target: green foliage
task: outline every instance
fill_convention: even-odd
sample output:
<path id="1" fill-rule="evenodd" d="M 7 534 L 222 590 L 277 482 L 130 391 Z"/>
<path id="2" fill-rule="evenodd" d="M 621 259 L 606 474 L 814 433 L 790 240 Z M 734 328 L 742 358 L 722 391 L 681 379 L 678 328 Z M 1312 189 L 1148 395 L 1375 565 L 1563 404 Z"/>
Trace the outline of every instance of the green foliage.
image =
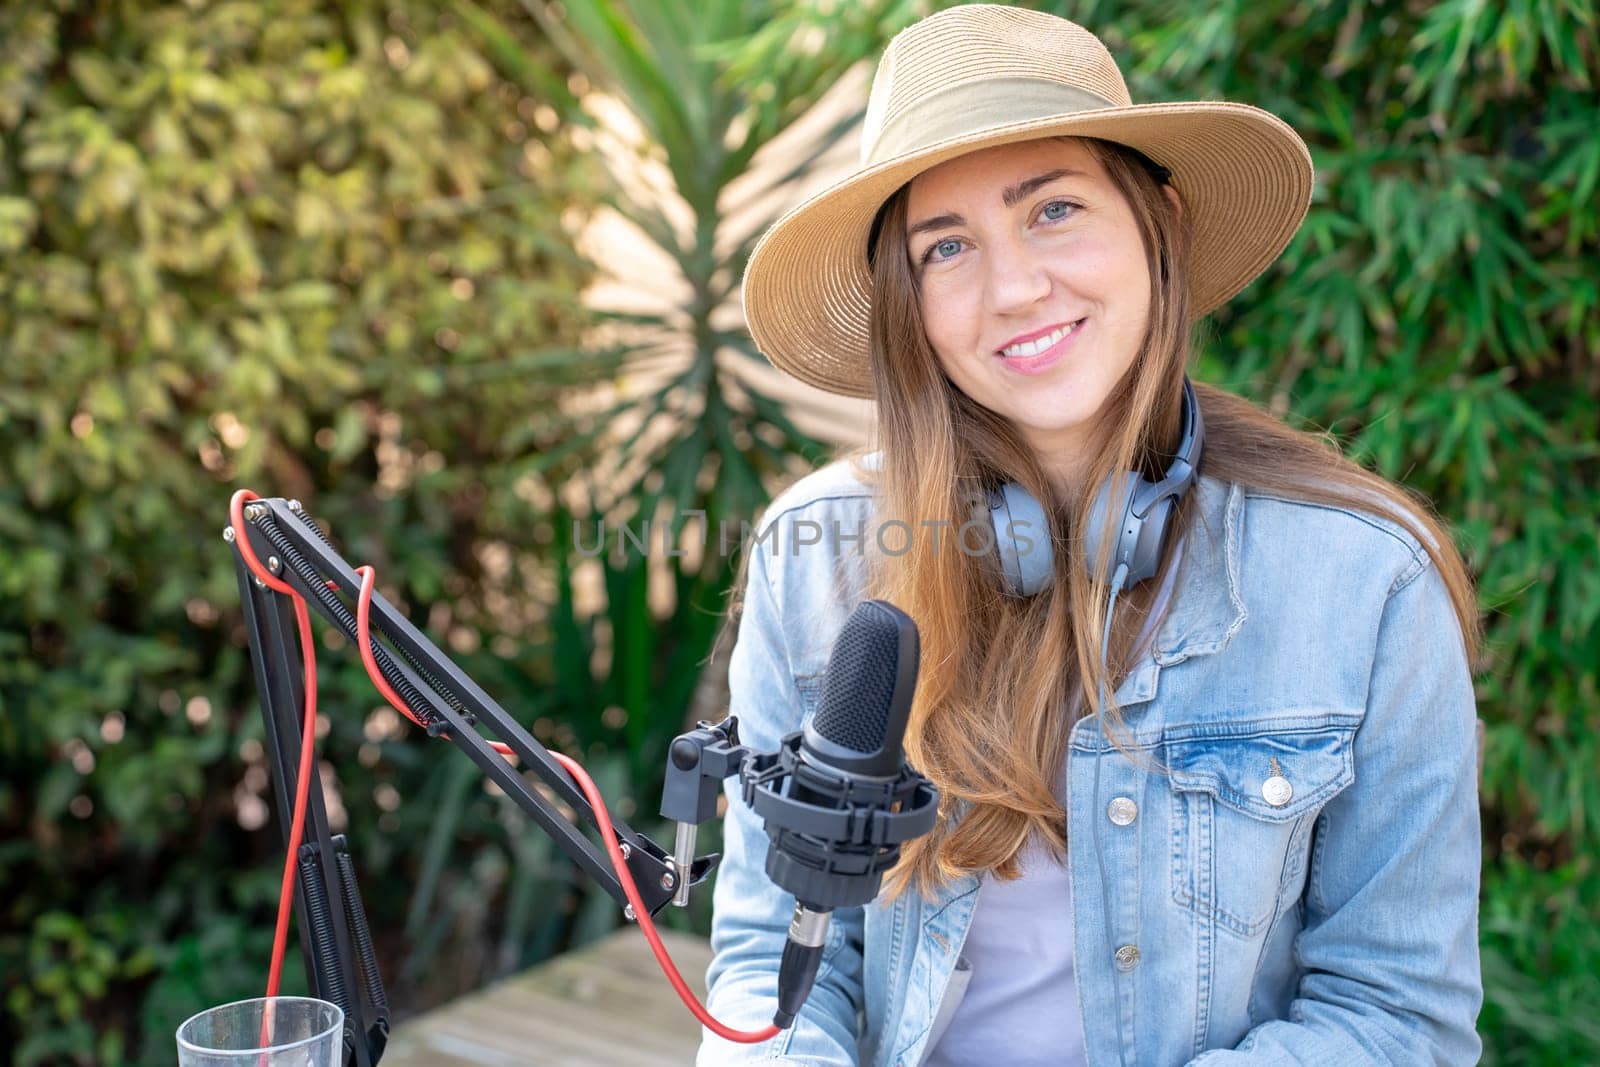
<path id="1" fill-rule="evenodd" d="M 591 168 L 556 136 L 538 101 L 502 79 L 459 20 L 426 3 L 8 4 L 0 13 L 0 811 L 0 1040 L 19 1064 L 171 1062 L 173 1029 L 191 1011 L 263 989 L 282 845 L 266 814 L 261 730 L 230 556 L 219 536 L 234 487 L 304 499 L 354 560 L 374 563 L 386 595 L 403 605 L 443 605 L 422 619 L 477 672 L 490 660 L 536 675 L 544 623 L 517 566 L 499 566 L 495 547 L 550 537 L 548 516 L 528 503 L 550 488 L 526 469 L 529 457 L 565 432 L 552 411 L 564 383 L 608 372 L 612 353 L 574 350 L 580 323 L 573 296 L 590 272 L 569 246 L 587 214 Z M 392 729 L 352 657 L 323 654 L 322 694 L 330 728 L 320 747 L 333 766 L 386 961 L 426 974 L 397 938 L 429 829 L 426 809 L 384 810 L 425 795 L 455 752 Z M 510 855 L 498 801 L 476 790 L 458 829 L 489 855 Z M 458 908 L 434 906 L 427 919 L 445 923 L 441 952 L 478 935 Z M 461 990 L 456 978 L 396 991 L 410 1008 Z M 480 879 L 479 923 L 497 927 L 495 886 Z M 556 922 L 547 949 L 570 935 L 555 893 L 538 903 Z M 560 79 L 525 18 L 512 31 Z M 579 718 L 573 748 L 615 732 Z M 467 962 L 468 983 L 495 971 Z M 294 955 L 285 981 L 304 984 Z"/>
<path id="2" fill-rule="evenodd" d="M 1133 4 L 1061 3 L 1049 7 L 1096 30 L 1123 63 L 1135 100 L 1218 98 L 1252 103 L 1284 117 L 1310 144 L 1318 177 L 1308 220 L 1281 261 L 1219 313 L 1199 373 L 1338 438 L 1351 456 L 1429 495 L 1452 527 L 1479 580 L 1490 654 L 1478 682 L 1480 712 L 1489 724 L 1484 785 L 1485 865 L 1481 923 L 1487 1002 L 1480 1021 L 1488 1061 L 1511 1064 L 1600 1061 L 1600 1031 L 1582 1005 L 1600 1002 L 1600 943 L 1592 919 L 1600 910 L 1600 778 L 1600 559 L 1594 533 L 1600 510 L 1600 182 L 1599 17 L 1591 4 L 1539 0 L 1517 3 L 1203 5 L 1147 0 Z"/>
<path id="3" fill-rule="evenodd" d="M 774 479 L 825 454 L 733 371 L 759 358 L 733 313 L 742 268 L 769 216 L 733 221 L 733 201 L 776 208 L 843 125 L 795 147 L 765 188 L 740 187 L 776 140 L 844 72 L 935 2 L 533 0 L 127 4 L 35 0 L 0 8 L 0 936 L 0 1041 L 20 1064 L 171 1062 L 172 1029 L 191 1011 L 261 990 L 282 846 L 266 812 L 259 715 L 221 525 L 234 487 L 303 499 L 352 561 L 374 563 L 382 588 L 544 743 L 583 757 L 622 816 L 656 839 L 661 753 L 688 715 L 716 713 L 698 689 L 731 575 L 725 554 L 585 553 L 600 523 L 682 527 L 693 510 L 708 532 L 753 516 Z M 1583 1006 L 1600 1001 L 1596 874 L 1600 632 L 1600 361 L 1596 14 L 1575 0 L 1293 5 L 1086 2 L 1043 4 L 1096 30 L 1120 58 L 1136 99 L 1229 98 L 1282 114 L 1311 144 L 1319 177 L 1308 222 L 1283 258 L 1217 316 L 1199 373 L 1339 438 L 1353 455 L 1434 498 L 1480 577 L 1492 656 L 1478 688 L 1490 732 L 1485 776 L 1484 1035 L 1492 1063 L 1600 1060 L 1600 1039 Z M 412 1011 L 616 926 L 618 913 L 455 752 L 403 732 L 340 641 L 323 642 L 321 753 L 333 767 L 393 1003 Z M 570 241 L 598 206 L 620 215 L 674 266 L 670 306 L 598 317 L 575 299 L 592 274 Z M 643 131 L 630 157 L 601 138 L 592 89 L 621 102 Z M 632 180 L 641 158 L 661 167 L 670 192 L 651 196 Z M 707 929 L 705 898 L 669 924 Z M 285 986 L 304 988 L 292 956 Z"/>
<path id="4" fill-rule="evenodd" d="M 1595 73 L 1600 67 L 1600 17 L 1590 4 L 1559 0 L 1492 5 L 1476 0 L 1431 4 L 1195 4 L 1173 0 L 1034 3 L 1092 27 L 1120 59 L 1136 100 L 1229 99 L 1252 103 L 1285 117 L 1310 143 L 1318 175 L 1311 211 L 1295 242 L 1267 274 L 1215 316 L 1199 372 L 1309 428 L 1332 433 L 1352 456 L 1428 495 L 1451 524 L 1479 580 L 1490 654 L 1478 680 L 1479 709 L 1490 725 L 1484 778 L 1485 858 L 1482 934 L 1487 1001 L 1480 1023 L 1491 1063 L 1562 1063 L 1600 1060 L 1600 1037 L 1580 1005 L 1600 1001 L 1600 942 L 1595 933 L 1600 796 L 1600 557 L 1593 534 L 1600 511 L 1600 403 L 1600 139 Z M 841 5 L 828 0 L 803 0 L 769 12 L 741 39 L 704 48 L 753 97 L 870 55 L 907 22 L 947 2 Z M 647 124 L 660 142 L 694 144 L 696 110 L 662 89 L 684 83 L 635 68 L 668 33 L 630 32 L 620 4 L 580 3 L 607 16 L 573 18 L 602 36 L 599 61 L 636 110 L 667 109 Z"/>
<path id="5" fill-rule="evenodd" d="M 814 462 L 826 454 L 793 426 L 781 408 L 757 391 L 740 387 L 727 362 L 761 359 L 745 332 L 722 315 L 742 280 L 744 264 L 769 219 L 735 234 L 725 217 L 730 185 L 748 174 L 756 154 L 811 107 L 857 56 L 880 41 L 872 18 L 885 4 L 860 4 L 849 44 L 791 55 L 754 77 L 753 56 L 780 49 L 784 39 L 773 36 L 789 5 L 679 0 L 576 0 L 558 5 L 526 0 L 524 4 L 560 51 L 599 90 L 619 100 L 642 127 L 642 141 L 612 157 L 603 201 L 673 264 L 685 294 L 666 311 L 633 311 L 619 316 L 635 364 L 664 360 L 671 369 L 650 392 L 586 422 L 581 434 L 596 456 L 623 455 L 628 460 L 596 505 L 609 517 L 650 519 L 667 505 L 675 516 L 703 510 L 707 529 L 751 517 L 765 500 L 769 480 L 792 469 L 796 453 Z M 802 161 L 768 178 L 768 188 L 744 190 L 749 200 L 804 175 L 816 153 L 841 137 L 849 123 L 840 123 L 799 152 Z M 726 561 L 709 554 L 700 568 L 710 586 L 686 589 L 690 598 L 714 611 L 726 584 Z M 662 165 L 672 190 L 664 197 L 641 190 L 635 176 L 642 160 Z M 535 91 L 537 66 L 496 49 L 506 73 Z M 490 42 L 501 35 L 497 24 L 467 0 L 456 5 Z M 673 217 L 677 203 L 689 211 L 687 225 Z"/>

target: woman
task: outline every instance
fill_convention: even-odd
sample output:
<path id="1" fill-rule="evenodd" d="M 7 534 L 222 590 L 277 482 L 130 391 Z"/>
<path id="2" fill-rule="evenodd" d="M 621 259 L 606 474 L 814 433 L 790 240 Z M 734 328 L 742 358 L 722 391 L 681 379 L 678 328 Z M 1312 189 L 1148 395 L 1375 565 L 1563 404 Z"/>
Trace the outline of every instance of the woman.
<path id="1" fill-rule="evenodd" d="M 746 316 L 772 363 L 819 387 L 876 400 L 878 448 L 807 476 L 772 503 L 747 554 L 729 697 L 746 744 L 767 752 L 814 711 L 832 639 L 860 599 L 878 596 L 906 610 L 921 630 L 921 667 L 905 755 L 942 793 L 935 831 L 908 844 L 877 901 L 835 913 L 815 987 L 793 1027 L 753 1047 L 706 1035 L 699 1062 L 919 1064 L 1474 1063 L 1481 996 L 1476 934 L 1479 846 L 1471 670 L 1478 640 L 1472 583 L 1443 526 L 1404 492 L 1239 398 L 1185 381 L 1192 325 L 1273 262 L 1303 219 L 1312 185 L 1308 151 L 1284 122 L 1254 108 L 1221 102 L 1133 106 L 1112 57 L 1087 30 L 1046 14 L 977 4 L 927 17 L 891 41 L 872 84 L 860 171 L 783 217 L 757 247 L 745 279 Z M 765 879 L 763 827 L 731 789 L 724 858 L 715 891 L 710 1009 L 725 1023 L 755 1028 L 769 1021 L 792 900 Z M 1039 500 L 1048 555 L 1031 577 L 969 518 Z"/>

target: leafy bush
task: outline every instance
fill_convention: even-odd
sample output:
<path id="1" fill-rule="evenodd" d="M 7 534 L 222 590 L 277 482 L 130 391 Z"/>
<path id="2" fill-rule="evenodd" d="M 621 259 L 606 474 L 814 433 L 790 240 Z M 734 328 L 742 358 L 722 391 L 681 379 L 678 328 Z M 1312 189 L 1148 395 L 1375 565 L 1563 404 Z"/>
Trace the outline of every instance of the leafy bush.
<path id="1" fill-rule="evenodd" d="M 34 0 L 0 9 L 0 1014 L 0 1041 L 20 1063 L 171 1062 L 171 1029 L 190 1011 L 261 990 L 281 846 L 266 813 L 259 718 L 221 525 L 234 486 L 303 499 L 379 584 L 545 743 L 584 757 L 625 816 L 650 835 L 660 756 L 694 697 L 731 561 L 577 559 L 573 525 L 701 507 L 737 523 L 792 461 L 820 456 L 769 401 L 727 381 L 725 370 L 750 343 L 724 316 L 753 235 L 725 232 L 722 194 L 751 157 L 854 61 L 936 3 L 911 0 L 720 5 L 699 19 L 684 0 L 570 0 L 564 5 L 387 0 L 381 7 L 299 2 L 112 6 Z M 1319 174 L 1310 217 L 1284 258 L 1217 316 L 1198 373 L 1337 437 L 1355 456 L 1434 498 L 1480 576 L 1491 654 L 1478 686 L 1489 735 L 1485 772 L 1484 1033 L 1490 1063 L 1600 1061 L 1597 855 L 1600 622 L 1600 326 L 1596 18 L 1583 4 L 1209 5 L 1087 2 L 1043 4 L 1099 32 L 1123 64 L 1136 100 L 1229 98 L 1274 110 L 1307 137 Z M 614 927 L 618 915 L 453 752 L 403 733 L 346 650 L 323 657 L 324 739 L 395 1004 L 414 1010 Z M 581 345 L 577 293 L 591 273 L 569 242 L 601 198 L 676 261 L 689 294 L 680 307 L 615 321 L 634 330 L 610 350 Z M 677 230 L 676 203 L 640 203 L 601 161 L 580 100 L 592 81 L 631 108 L 696 226 Z M 629 359 L 688 351 L 673 388 L 644 398 L 603 387 Z M 656 469 L 617 469 L 600 451 L 623 440 Z M 706 930 L 705 901 L 672 922 Z"/>
<path id="2" fill-rule="evenodd" d="M 263 989 L 282 844 L 266 813 L 262 735 L 230 556 L 220 537 L 233 487 L 304 499 L 353 559 L 375 563 L 384 592 L 402 605 L 440 605 L 421 618 L 476 671 L 530 672 L 514 698 L 530 690 L 545 620 L 521 573 L 500 565 L 503 545 L 551 537 L 531 502 L 550 489 L 528 463 L 567 432 L 550 417 L 559 385 L 607 364 L 564 370 L 558 358 L 577 335 L 574 295 L 590 273 L 569 243 L 586 216 L 592 169 L 567 146 L 554 111 L 501 79 L 461 23 L 432 4 L 402 0 L 371 6 L 318 3 L 117 5 L 9 4 L 0 13 L 0 831 L 0 1042 L 20 1063 L 171 1062 L 173 1029 L 188 1012 Z M 429 798 L 464 807 L 457 834 L 510 853 L 498 803 L 435 767 L 463 757 L 402 734 L 350 656 L 324 655 L 325 760 L 340 770 L 339 790 L 377 930 L 401 930 L 430 831 Z M 432 901 L 415 923 L 446 949 L 499 928 L 504 886 L 484 880 L 475 911 Z M 411 941 L 380 934 L 390 975 L 412 962 L 408 1005 L 456 992 L 491 969 L 469 959 L 435 979 Z M 576 719 L 570 745 L 611 736 L 600 723 Z M 533 52 L 540 38 L 526 21 L 509 20 Z M 291 956 L 287 984 L 305 980 Z"/>
<path id="3" fill-rule="evenodd" d="M 1599 23 L 1591 6 L 1567 3 L 1198 4 L 1173 0 L 1035 2 L 1095 30 L 1120 60 L 1136 101 L 1217 98 L 1249 102 L 1285 117 L 1310 143 L 1318 175 L 1311 211 L 1294 243 L 1266 275 L 1214 316 L 1197 374 L 1265 404 L 1301 426 L 1331 433 L 1356 459 L 1427 494 L 1450 523 L 1479 579 L 1490 651 L 1476 685 L 1488 732 L 1484 777 L 1485 861 L 1481 930 L 1487 1000 L 1480 1022 L 1490 1063 L 1600 1062 L 1600 1028 L 1582 1005 L 1600 1002 L 1600 879 L 1595 878 L 1600 839 L 1600 719 L 1600 557 L 1593 532 L 1600 517 L 1600 168 Z M 803 85 L 822 62 L 832 71 L 877 52 L 891 34 L 945 1 L 880 0 L 851 5 L 802 0 L 760 11 L 729 70 L 750 84 Z M 671 109 L 638 63 L 667 64 L 672 52 L 659 46 L 623 60 L 608 57 L 636 110 Z M 624 13 L 609 25 L 629 26 L 624 0 L 572 0 L 573 11 Z M 678 141 L 659 136 L 669 158 Z"/>
<path id="4" fill-rule="evenodd" d="M 1056 4 L 1052 8 L 1095 29 L 1124 63 L 1134 100 L 1221 98 L 1253 103 L 1286 118 L 1311 146 L 1318 177 L 1308 220 L 1281 261 L 1218 314 L 1198 373 L 1337 438 L 1353 457 L 1429 495 L 1453 529 L 1479 579 L 1489 654 L 1476 688 L 1488 732 L 1484 775 L 1485 861 L 1481 924 L 1487 1002 L 1480 1020 L 1488 1063 L 1600 1062 L 1600 1027 L 1581 1005 L 1600 1003 L 1600 878 L 1600 777 L 1600 559 L 1594 536 L 1600 509 L 1600 217 L 1595 195 L 1600 176 L 1599 30 L 1589 5 L 1442 3 L 1200 5 L 1149 0 L 1131 4 Z"/>

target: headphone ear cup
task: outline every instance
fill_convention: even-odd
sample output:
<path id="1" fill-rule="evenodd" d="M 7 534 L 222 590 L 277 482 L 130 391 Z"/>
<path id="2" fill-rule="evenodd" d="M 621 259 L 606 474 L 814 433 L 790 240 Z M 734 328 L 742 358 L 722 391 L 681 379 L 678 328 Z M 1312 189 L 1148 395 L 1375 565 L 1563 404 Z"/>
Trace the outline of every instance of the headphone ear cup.
<path id="1" fill-rule="evenodd" d="M 1092 575 L 1110 577 L 1119 562 L 1130 563 L 1130 572 L 1124 586 L 1131 586 L 1139 578 L 1132 569 L 1133 558 L 1144 522 L 1132 513 L 1136 487 L 1144 480 L 1134 471 L 1122 471 L 1108 477 L 1102 484 L 1093 501 L 1089 513 L 1086 542 L 1083 549 L 1086 570 Z M 1100 557 L 1100 540 L 1109 513 L 1117 518 L 1117 527 L 1111 539 L 1109 557 L 1103 561 Z"/>
<path id="2" fill-rule="evenodd" d="M 1124 589 L 1154 576 L 1159 568 L 1163 549 L 1174 508 L 1174 500 L 1164 497 L 1150 505 L 1144 517 L 1140 517 L 1133 511 L 1139 492 L 1150 492 L 1155 486 L 1134 471 L 1124 471 L 1104 482 L 1091 508 L 1088 531 L 1089 542 L 1085 547 L 1085 564 L 1091 574 L 1102 573 L 1109 577 L 1120 563 L 1128 566 Z M 1116 508 L 1120 515 L 1120 522 L 1112 543 L 1112 552 L 1102 571 L 1097 569 L 1100 531 L 1109 508 Z"/>
<path id="3" fill-rule="evenodd" d="M 1152 504 L 1143 520 L 1135 520 L 1140 522 L 1136 543 L 1133 549 L 1127 586 L 1154 577 L 1159 568 L 1163 549 L 1174 508 L 1174 501 L 1170 498 L 1164 498 Z"/>
<path id="4" fill-rule="evenodd" d="M 1030 597 L 1042 591 L 1053 579 L 1052 540 L 1048 517 L 1039 502 L 1019 484 L 1008 482 L 989 491 L 988 509 L 994 529 L 999 560 L 1009 594 L 1018 597 Z"/>

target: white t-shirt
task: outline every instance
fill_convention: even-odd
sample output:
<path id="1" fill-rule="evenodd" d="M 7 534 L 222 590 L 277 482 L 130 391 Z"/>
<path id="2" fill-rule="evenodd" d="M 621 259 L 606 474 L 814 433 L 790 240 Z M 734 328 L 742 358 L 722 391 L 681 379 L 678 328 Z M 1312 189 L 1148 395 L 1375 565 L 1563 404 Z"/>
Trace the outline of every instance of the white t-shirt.
<path id="1" fill-rule="evenodd" d="M 1087 1063 L 1073 960 L 1072 888 L 1067 868 L 1032 840 L 1020 854 L 1021 877 L 1006 883 L 984 874 L 961 956 L 970 967 L 967 989 L 943 1033 L 923 1062 L 924 1067 L 988 1067 L 999 1062 L 1011 1067 L 1074 1067 Z M 1170 598 L 1178 567 L 1175 561 L 1154 601 L 1149 618 L 1158 619 Z M 1065 801 L 1065 781 L 1057 782 L 1057 796 Z M 1138 643 L 1144 643 L 1151 633 L 1148 621 Z"/>

